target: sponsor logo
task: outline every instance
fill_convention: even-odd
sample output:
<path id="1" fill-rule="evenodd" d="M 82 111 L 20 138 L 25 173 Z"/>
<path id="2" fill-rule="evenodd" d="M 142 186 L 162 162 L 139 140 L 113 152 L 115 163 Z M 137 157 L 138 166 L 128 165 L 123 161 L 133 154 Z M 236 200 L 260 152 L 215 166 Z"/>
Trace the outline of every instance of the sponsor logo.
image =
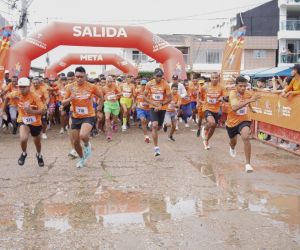
<path id="1" fill-rule="evenodd" d="M 152 42 L 153 40 L 153 52 L 156 52 L 162 49 L 170 46 L 170 44 L 168 42 L 156 35 L 153 35 Z"/>
<path id="2" fill-rule="evenodd" d="M 37 47 L 44 49 L 47 49 L 47 44 L 41 41 L 41 39 L 43 36 L 43 34 L 39 33 L 35 36 L 37 37 L 28 37 L 24 40 L 27 42 L 32 44 Z"/>
<path id="3" fill-rule="evenodd" d="M 291 107 L 283 106 L 282 109 L 282 115 L 286 117 L 290 117 L 291 115 L 291 109 L 292 111 Z"/>
<path id="4" fill-rule="evenodd" d="M 84 54 L 80 55 L 80 60 L 83 61 L 103 61 L 103 59 L 102 55 L 92 54 Z"/>
<path id="5" fill-rule="evenodd" d="M 105 38 L 120 37 L 128 37 L 126 30 L 122 27 L 118 27 L 98 26 L 74 26 L 73 29 L 73 36 L 76 37 L 101 37 Z"/>

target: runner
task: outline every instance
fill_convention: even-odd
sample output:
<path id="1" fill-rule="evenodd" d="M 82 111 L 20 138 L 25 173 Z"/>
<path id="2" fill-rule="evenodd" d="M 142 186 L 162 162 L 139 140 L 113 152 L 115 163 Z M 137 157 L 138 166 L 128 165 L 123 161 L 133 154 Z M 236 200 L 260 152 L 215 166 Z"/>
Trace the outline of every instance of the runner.
<path id="1" fill-rule="evenodd" d="M 62 100 L 63 100 L 66 93 L 66 88 L 65 88 L 68 82 L 67 81 L 67 77 L 63 76 L 61 76 L 60 79 L 60 84 L 58 84 L 59 92 L 59 94 L 56 99 L 57 101 L 58 109 L 59 107 L 60 123 L 61 128 L 60 130 L 60 134 L 64 134 L 67 130 L 66 127 L 68 123 L 68 115 L 70 111 L 70 109 L 69 111 L 70 105 L 67 105 L 65 108 L 62 104 Z"/>
<path id="2" fill-rule="evenodd" d="M 199 88 L 200 84 L 199 86 L 198 80 L 195 76 L 192 81 L 190 83 L 188 89 L 189 89 L 191 101 L 192 117 L 195 123 L 197 123 L 196 118 L 198 112 L 197 107 L 197 99 Z"/>
<path id="3" fill-rule="evenodd" d="M 154 156 L 160 156 L 160 150 L 158 146 L 158 132 L 161 128 L 163 124 L 166 110 L 167 108 L 167 104 L 171 102 L 172 98 L 171 91 L 167 81 L 163 79 L 164 72 L 160 68 L 156 68 L 154 72 L 154 79 L 147 83 L 144 93 L 144 100 L 150 104 L 150 114 L 152 125 L 152 134 L 154 145 Z"/>
<path id="4" fill-rule="evenodd" d="M 108 76 L 106 82 L 106 86 L 103 87 L 104 101 L 105 99 L 104 106 L 105 119 L 106 133 L 106 137 L 108 142 L 112 140 L 112 134 L 111 127 L 113 127 L 113 131 L 116 132 L 118 131 L 118 116 L 120 112 L 120 106 L 118 101 L 118 97 L 122 94 L 120 94 L 120 90 L 117 86 L 112 77 Z M 111 126 L 111 114 L 113 117 L 113 126 Z"/>
<path id="5" fill-rule="evenodd" d="M 202 121 L 204 117 L 203 106 L 203 102 L 204 104 L 202 97 L 202 89 L 204 84 L 204 80 L 199 80 L 199 87 L 197 93 L 197 104 L 198 120 L 198 124 L 197 122 L 198 127 L 197 134 L 196 132 L 197 137 L 199 137 L 201 133 L 201 131 Z"/>
<path id="6" fill-rule="evenodd" d="M 15 99 L 11 99 L 9 100 L 8 109 L 11 121 L 13 126 L 13 130 L 12 133 L 15 134 L 17 133 L 17 112 L 18 108 L 17 106 L 17 102 Z M 6 95 L 8 93 L 10 93 L 18 90 L 18 78 L 17 76 L 13 76 L 12 78 L 12 82 L 7 85 L 0 95 L 0 97 L 2 97 Z"/>
<path id="7" fill-rule="evenodd" d="M 166 112 L 165 119 L 164 128 L 164 132 L 168 132 L 167 131 L 168 126 L 172 126 L 171 127 L 170 133 L 168 137 L 169 141 L 171 141 L 175 142 L 175 140 L 173 137 L 173 135 L 176 129 L 177 114 L 177 110 L 180 106 L 180 97 L 178 93 L 178 84 L 174 84 L 171 86 L 172 100 L 168 105 Z M 170 125 L 167 123 L 170 122 Z"/>
<path id="8" fill-rule="evenodd" d="M 244 151 L 246 160 L 245 171 L 248 173 L 253 171 L 251 164 L 250 166 L 251 151 L 250 136 L 251 132 L 250 128 L 251 124 L 251 120 L 248 114 L 248 108 L 252 111 L 251 103 L 257 101 L 261 96 L 253 96 L 247 89 L 246 91 L 248 80 L 241 76 L 236 78 L 236 90 L 232 90 L 229 95 L 229 107 L 226 125 L 227 132 L 230 139 L 230 154 L 232 157 L 236 157 L 236 152 L 235 148 L 237 143 L 237 135 L 240 134 L 242 138 L 244 145 Z"/>
<path id="9" fill-rule="evenodd" d="M 132 83 L 132 76 L 128 75 L 126 78 L 126 82 L 120 85 L 120 90 L 122 94 L 122 97 L 120 98 L 120 102 L 122 110 L 122 114 L 123 120 L 122 118 L 123 123 L 122 127 L 122 131 L 126 131 L 127 129 L 127 125 L 128 127 L 131 125 L 129 125 L 131 110 L 133 102 L 133 97 L 135 94 L 135 88 L 133 84 Z"/>
<path id="10" fill-rule="evenodd" d="M 40 99 L 44 105 L 46 110 L 49 103 L 49 96 L 48 91 L 45 85 L 42 84 L 39 77 L 34 77 L 32 81 L 32 85 L 30 91 L 37 95 Z M 46 131 L 48 122 L 47 113 L 44 113 L 42 116 L 42 139 L 47 139 Z"/>
<path id="11" fill-rule="evenodd" d="M 191 89 L 189 88 L 188 81 L 186 81 L 185 80 L 184 85 L 186 89 L 186 95 L 182 98 L 181 99 L 181 106 L 180 106 L 182 118 L 185 124 L 185 127 L 188 128 L 189 128 L 188 120 L 192 115 L 191 97 Z"/>
<path id="12" fill-rule="evenodd" d="M 72 135 L 74 142 L 74 147 L 80 158 L 76 165 L 77 168 L 82 168 L 88 158 L 92 153 L 91 144 L 89 140 L 90 133 L 92 129 L 95 122 L 95 112 L 92 101 L 92 96 L 95 95 L 99 97 L 99 104 L 98 108 L 101 109 L 102 107 L 102 97 L 103 95 L 95 85 L 91 84 L 86 81 L 86 72 L 84 68 L 80 66 L 75 69 L 75 74 L 76 80 L 71 87 L 67 88 L 65 98 L 62 103 L 66 107 L 70 102 L 73 108 L 72 115 L 72 122 L 71 127 L 72 131 Z M 83 151 L 80 142 L 82 140 L 84 144 L 84 148 Z"/>
<path id="13" fill-rule="evenodd" d="M 46 111 L 46 107 L 39 97 L 30 91 L 30 82 L 28 78 L 20 78 L 18 81 L 18 90 L 14 91 L 7 95 L 6 103 L 10 99 L 14 99 L 18 106 L 18 111 L 19 115 L 17 120 L 20 126 L 20 143 L 22 151 L 20 158 L 18 160 L 18 164 L 22 166 L 25 162 L 27 155 L 27 144 L 29 136 L 29 132 L 32 136 L 37 151 L 36 156 L 39 166 L 42 167 L 44 166 L 44 162 L 43 158 L 41 154 L 41 139 L 40 135 L 42 128 L 42 124 L 41 117 Z"/>
<path id="14" fill-rule="evenodd" d="M 202 92 L 204 101 L 203 106 L 204 116 L 207 122 L 205 126 L 202 127 L 201 135 L 202 137 L 205 150 L 211 149 L 210 148 L 209 141 L 214 133 L 216 127 L 220 116 L 218 112 L 219 112 L 221 105 L 221 101 L 223 101 L 224 91 L 223 87 L 221 86 L 220 85 L 220 77 L 218 73 L 212 73 L 211 78 L 211 83 L 206 87 L 204 87 Z"/>
<path id="15" fill-rule="evenodd" d="M 144 95 L 145 87 L 147 83 L 147 81 L 143 79 L 141 81 L 139 89 L 135 92 L 135 101 L 137 108 L 136 106 L 137 117 L 141 122 L 142 123 L 142 127 L 145 139 L 144 139 L 146 143 L 150 143 L 150 139 L 147 133 L 147 125 L 150 120 L 150 116 L 149 105 L 144 99 Z"/>

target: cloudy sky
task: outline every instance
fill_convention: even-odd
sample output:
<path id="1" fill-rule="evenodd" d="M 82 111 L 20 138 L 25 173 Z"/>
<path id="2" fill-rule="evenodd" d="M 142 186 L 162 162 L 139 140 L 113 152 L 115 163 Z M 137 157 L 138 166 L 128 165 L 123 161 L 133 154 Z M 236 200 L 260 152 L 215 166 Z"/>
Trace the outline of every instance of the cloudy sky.
<path id="1" fill-rule="evenodd" d="M 112 0 L 83 0 L 79 1 L 71 0 L 33 0 L 28 10 L 29 16 L 28 33 L 36 32 L 44 25 L 52 21 L 82 22 L 87 23 L 97 23 L 119 25 L 139 25 L 144 26 L 154 33 L 173 34 L 181 34 L 185 33 L 196 34 L 205 34 L 218 35 L 220 32 L 224 37 L 228 36 L 229 24 L 230 18 L 234 17 L 237 13 L 245 11 L 269 1 L 263 0 L 186 0 L 181 1 L 177 0 L 118 0 L 120 1 Z M 51 62 L 58 60 L 61 55 L 67 52 L 82 52 L 83 50 L 87 52 L 99 52 L 106 51 L 119 53 L 118 49 L 108 49 L 90 48 L 64 47 L 60 46 L 49 53 Z M 13 21 L 17 21 L 17 17 L 18 13 L 7 9 L 7 3 L 10 0 L 0 0 L 0 13 Z M 45 66 L 45 56 L 34 61 L 32 65 L 39 66 Z M 224 23 L 224 29 L 213 28 Z M 4 12 L 11 13 L 12 15 L 5 14 Z"/>

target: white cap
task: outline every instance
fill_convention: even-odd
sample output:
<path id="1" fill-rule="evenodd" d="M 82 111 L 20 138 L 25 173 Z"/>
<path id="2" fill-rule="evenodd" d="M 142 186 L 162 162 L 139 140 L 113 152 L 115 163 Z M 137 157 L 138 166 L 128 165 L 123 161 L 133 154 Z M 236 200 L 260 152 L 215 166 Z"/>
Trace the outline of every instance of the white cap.
<path id="1" fill-rule="evenodd" d="M 5 70 L 5 74 L 9 73 L 9 70 Z"/>
<path id="2" fill-rule="evenodd" d="M 18 86 L 24 86 L 27 87 L 25 86 L 30 86 L 30 80 L 28 79 L 29 78 L 23 77 L 19 79 L 18 82 Z"/>
<path id="3" fill-rule="evenodd" d="M 249 83 L 251 79 L 250 76 L 246 75 L 244 77 Z"/>

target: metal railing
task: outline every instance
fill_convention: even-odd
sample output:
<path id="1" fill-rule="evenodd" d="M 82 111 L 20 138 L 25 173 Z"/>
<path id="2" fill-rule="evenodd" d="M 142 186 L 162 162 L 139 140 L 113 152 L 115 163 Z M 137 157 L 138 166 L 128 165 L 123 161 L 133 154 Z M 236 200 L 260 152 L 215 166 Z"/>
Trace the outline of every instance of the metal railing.
<path id="1" fill-rule="evenodd" d="M 300 52 L 298 53 L 288 53 L 280 54 L 280 63 L 300 63 Z"/>
<path id="2" fill-rule="evenodd" d="M 300 20 L 287 20 L 285 21 L 281 21 L 280 26 L 280 30 L 296 31 L 300 31 Z"/>

